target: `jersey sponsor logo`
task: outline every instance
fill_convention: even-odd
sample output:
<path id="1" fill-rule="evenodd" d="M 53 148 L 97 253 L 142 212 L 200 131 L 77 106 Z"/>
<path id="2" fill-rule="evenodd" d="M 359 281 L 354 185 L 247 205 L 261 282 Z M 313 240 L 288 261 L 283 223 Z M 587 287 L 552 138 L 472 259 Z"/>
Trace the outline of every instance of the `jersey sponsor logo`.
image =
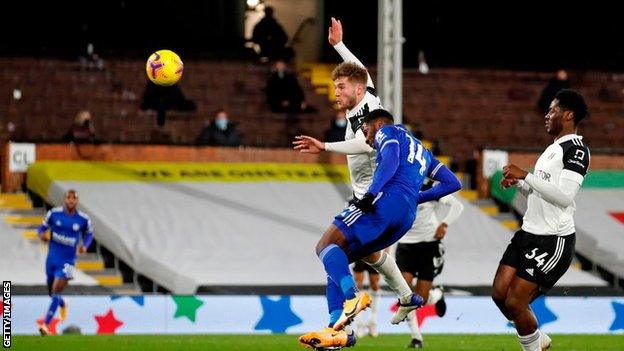
<path id="1" fill-rule="evenodd" d="M 534 270 L 533 268 L 530 268 L 526 269 L 526 271 L 529 275 L 533 276 L 534 274 Z"/>
<path id="2" fill-rule="evenodd" d="M 72 237 L 64 236 L 64 235 L 53 232 L 52 235 L 52 241 L 65 245 L 74 247 L 77 239 Z"/>
<path id="3" fill-rule="evenodd" d="M 541 179 L 550 182 L 551 174 L 547 172 L 540 170 L 535 170 L 535 175 L 539 177 Z"/>

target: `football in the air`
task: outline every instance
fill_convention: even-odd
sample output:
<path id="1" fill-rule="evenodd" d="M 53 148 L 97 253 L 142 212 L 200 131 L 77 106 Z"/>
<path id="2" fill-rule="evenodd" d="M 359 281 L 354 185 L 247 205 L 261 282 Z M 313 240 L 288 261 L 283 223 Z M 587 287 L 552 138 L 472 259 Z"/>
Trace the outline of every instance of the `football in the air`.
<path id="1" fill-rule="evenodd" d="M 153 53 L 148 59 L 146 65 L 146 72 L 149 79 L 155 84 L 163 86 L 169 86 L 178 82 L 182 77 L 184 65 L 182 61 L 178 55 L 172 51 L 168 50 L 160 50 Z"/>

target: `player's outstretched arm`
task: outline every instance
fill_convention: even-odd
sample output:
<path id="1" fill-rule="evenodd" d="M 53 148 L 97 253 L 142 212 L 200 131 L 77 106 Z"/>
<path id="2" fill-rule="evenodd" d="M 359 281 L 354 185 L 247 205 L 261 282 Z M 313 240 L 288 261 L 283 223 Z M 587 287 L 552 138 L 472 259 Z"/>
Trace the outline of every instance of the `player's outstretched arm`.
<path id="1" fill-rule="evenodd" d="M 346 141 L 325 143 L 318 140 L 318 139 L 305 135 L 296 136 L 293 142 L 293 149 L 302 153 L 317 154 L 323 151 L 328 151 L 343 154 L 360 154 L 373 152 L 373 150 L 366 142 L 365 137 L 362 131 L 359 129 L 354 138 Z"/>
<path id="2" fill-rule="evenodd" d="M 434 157 L 429 167 L 428 177 L 439 182 L 440 183 L 425 191 L 420 193 L 418 202 L 419 204 L 430 201 L 437 200 L 443 197 L 458 191 L 461 189 L 461 183 L 453 173 L 442 163 L 436 159 Z"/>
<path id="3" fill-rule="evenodd" d="M 344 62 L 352 62 L 362 67 L 366 68 L 363 64 L 346 46 L 343 41 L 343 31 L 341 22 L 333 17 L 331 19 L 331 25 L 329 29 L 328 40 L 341 57 Z M 367 86 L 373 88 L 375 88 L 371 77 L 369 73 L 368 75 Z"/>

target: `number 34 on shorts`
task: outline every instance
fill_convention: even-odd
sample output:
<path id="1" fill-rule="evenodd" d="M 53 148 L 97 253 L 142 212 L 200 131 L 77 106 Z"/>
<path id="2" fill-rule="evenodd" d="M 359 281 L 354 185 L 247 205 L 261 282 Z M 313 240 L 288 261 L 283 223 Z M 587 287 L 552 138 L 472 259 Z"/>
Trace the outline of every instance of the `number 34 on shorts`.
<path id="1" fill-rule="evenodd" d="M 535 265 L 536 268 L 540 269 L 543 273 L 547 274 L 556 265 L 557 259 L 552 253 L 546 251 L 541 248 L 535 247 L 526 251 L 524 258 L 529 261 L 534 261 L 536 262 L 527 265 L 530 266 Z"/>

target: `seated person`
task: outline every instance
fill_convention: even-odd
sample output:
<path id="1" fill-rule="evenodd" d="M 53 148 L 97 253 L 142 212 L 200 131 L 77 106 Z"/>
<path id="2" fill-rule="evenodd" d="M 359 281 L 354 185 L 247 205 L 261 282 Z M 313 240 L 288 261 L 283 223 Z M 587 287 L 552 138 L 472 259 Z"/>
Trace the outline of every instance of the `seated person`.
<path id="1" fill-rule="evenodd" d="M 165 124 L 166 112 L 167 110 L 188 111 L 193 111 L 197 108 L 194 101 L 186 99 L 178 84 L 170 86 L 159 86 L 148 80 L 142 99 L 140 108 L 143 110 L 155 110 L 157 113 L 157 122 L 158 126 L 162 126 Z"/>
<path id="2" fill-rule="evenodd" d="M 288 71 L 285 61 L 281 60 L 277 60 L 274 65 L 274 69 L 268 79 L 266 89 L 267 101 L 270 107 L 273 112 L 284 112 L 295 113 L 302 112 L 307 109 L 304 93 L 299 83 L 295 74 Z"/>
<path id="3" fill-rule="evenodd" d="M 345 112 L 342 110 L 338 110 L 336 113 L 335 118 L 332 120 L 330 128 L 327 129 L 324 134 L 324 138 L 325 142 L 335 142 L 344 141 L 346 130 L 347 121 Z"/>
<path id="4" fill-rule="evenodd" d="M 63 141 L 77 143 L 97 143 L 94 128 L 91 122 L 91 113 L 87 110 L 83 110 L 77 113 L 74 123 L 63 137 Z"/>
<path id="5" fill-rule="evenodd" d="M 212 121 L 207 125 L 204 128 L 196 139 L 196 144 L 206 146 L 223 146 L 234 147 L 242 145 L 241 137 L 239 133 L 236 129 L 236 123 L 229 121 L 227 112 L 223 110 L 219 110 Z"/>

